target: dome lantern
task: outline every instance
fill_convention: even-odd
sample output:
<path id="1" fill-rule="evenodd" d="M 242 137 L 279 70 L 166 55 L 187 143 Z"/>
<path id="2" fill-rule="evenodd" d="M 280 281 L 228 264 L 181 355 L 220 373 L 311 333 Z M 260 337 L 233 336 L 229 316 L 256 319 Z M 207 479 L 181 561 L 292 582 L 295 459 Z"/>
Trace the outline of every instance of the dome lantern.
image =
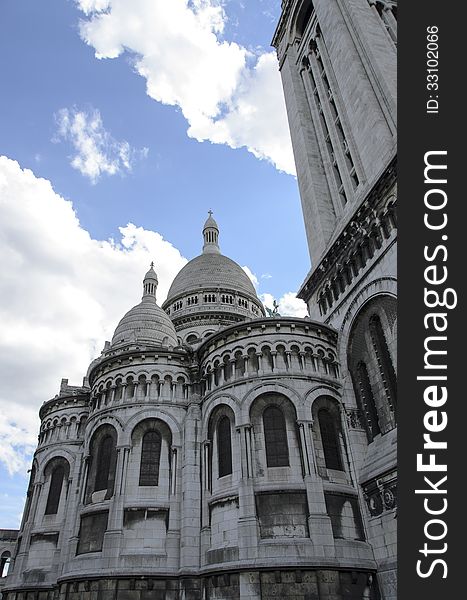
<path id="1" fill-rule="evenodd" d="M 145 301 L 151 300 L 156 301 L 156 295 L 158 283 L 157 275 L 154 269 L 154 264 L 155 263 L 151 262 L 150 269 L 146 274 L 143 281 L 143 296 L 142 300 Z"/>
<path id="2" fill-rule="evenodd" d="M 212 216 L 213 212 L 210 209 L 208 212 L 209 216 L 204 225 L 203 230 L 204 245 L 203 248 L 203 254 L 213 253 L 220 254 L 220 249 L 218 241 L 219 239 L 219 228 L 215 220 Z"/>
<path id="3" fill-rule="evenodd" d="M 177 335 L 170 317 L 157 305 L 156 296 L 158 279 L 152 262 L 150 268 L 143 279 L 143 295 L 141 303 L 129 310 L 120 321 L 114 333 L 111 344 L 111 348 L 130 343 L 138 343 L 161 347 L 178 346 Z"/>

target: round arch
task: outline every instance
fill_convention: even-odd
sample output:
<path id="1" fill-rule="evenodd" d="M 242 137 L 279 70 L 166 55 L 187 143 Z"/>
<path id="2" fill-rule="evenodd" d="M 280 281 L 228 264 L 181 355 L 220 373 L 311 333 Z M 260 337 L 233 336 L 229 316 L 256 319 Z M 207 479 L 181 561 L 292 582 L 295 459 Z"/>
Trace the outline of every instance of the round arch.
<path id="1" fill-rule="evenodd" d="M 121 442 L 118 444 L 122 446 L 127 446 L 131 445 L 131 440 L 134 430 L 138 425 L 139 423 L 149 419 L 159 420 L 165 424 L 171 433 L 173 446 L 181 446 L 182 442 L 182 431 L 181 426 L 173 416 L 167 412 L 158 408 L 146 408 L 135 413 L 126 423 L 125 429 L 122 435 Z"/>
<path id="2" fill-rule="evenodd" d="M 304 418 L 304 405 L 302 396 L 294 389 L 286 384 L 275 381 L 275 382 L 265 383 L 267 384 L 261 383 L 257 385 L 244 396 L 241 402 L 241 420 L 239 424 L 249 424 L 251 408 L 256 399 L 265 394 L 275 394 L 283 396 L 291 402 L 294 407 L 297 418 Z"/>

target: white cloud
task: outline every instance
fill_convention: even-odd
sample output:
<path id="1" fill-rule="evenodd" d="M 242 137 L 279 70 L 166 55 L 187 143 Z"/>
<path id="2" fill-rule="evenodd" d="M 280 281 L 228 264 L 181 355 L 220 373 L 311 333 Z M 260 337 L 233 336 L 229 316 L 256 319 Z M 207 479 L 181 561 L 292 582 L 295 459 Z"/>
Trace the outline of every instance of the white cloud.
<path id="1" fill-rule="evenodd" d="M 260 295 L 261 300 L 266 307 L 272 310 L 274 309 L 274 300 L 278 301 L 278 311 L 281 316 L 288 316 L 302 318 L 306 317 L 308 313 L 306 304 L 302 300 L 297 298 L 295 292 L 287 292 L 278 300 L 275 299 L 273 295 L 266 293 Z"/>
<path id="2" fill-rule="evenodd" d="M 177 249 L 159 234 L 130 223 L 121 229 L 117 240 L 95 240 L 81 226 L 71 203 L 57 194 L 48 180 L 39 178 L 13 160 L 0 156 L 0 254 L 3 258 L 0 274 L 0 460 L 10 472 L 26 472 L 37 440 L 38 410 L 41 404 L 56 395 L 61 377 L 69 378 L 71 384 L 80 384 L 89 364 L 100 352 L 106 340 L 110 339 L 119 320 L 127 310 L 139 302 L 142 291 L 142 279 L 151 261 L 155 261 L 159 280 L 158 297 L 159 305 L 165 299 L 170 283 L 187 261 Z M 302 303 L 294 298 L 294 293 L 287 293 L 279 300 L 279 312 L 284 315 L 303 316 L 307 313 Z M 247 266 L 243 268 L 256 286 L 259 280 Z M 266 305 L 272 307 L 273 296 L 266 294 L 261 297 Z"/>
<path id="3" fill-rule="evenodd" d="M 37 178 L 30 170 L 22 170 L 18 163 L 5 157 L 0 157 L 0 254 L 3 260 L 0 275 L 0 400 L 0 458 L 11 472 L 27 469 L 30 454 L 36 442 L 38 429 L 37 412 L 40 405 L 57 393 L 61 377 L 68 377 L 71 383 L 80 384 L 90 361 L 98 355 L 106 339 L 110 339 L 119 320 L 127 310 L 138 302 L 142 292 L 142 279 L 151 261 L 155 261 L 159 279 L 158 302 L 162 302 L 175 275 L 186 262 L 179 252 L 159 234 L 131 224 L 121 228 L 118 240 L 95 240 L 81 227 L 72 205 L 57 194 L 47 180 Z"/>
<path id="4" fill-rule="evenodd" d="M 242 268 L 252 282 L 255 287 L 256 288 L 257 288 L 259 283 L 258 280 L 257 276 L 254 274 L 248 266 L 243 266 Z"/>
<path id="5" fill-rule="evenodd" d="M 112 175 L 125 172 L 130 172 L 135 161 L 147 155 L 148 149 L 136 150 L 126 141 L 116 141 L 104 127 L 100 113 L 97 109 L 79 111 L 75 106 L 73 109 L 62 108 L 55 116 L 57 124 L 57 133 L 54 141 L 66 140 L 71 143 L 76 153 L 71 159 L 71 165 L 83 175 L 89 178 L 94 185 L 103 174 Z"/>
<path id="6" fill-rule="evenodd" d="M 200 141 L 206 140 L 236 148 L 245 147 L 257 157 L 271 162 L 279 169 L 291 174 L 295 172 L 282 88 L 274 52 L 261 53 L 258 57 L 244 47 L 223 37 L 227 17 L 221 0 L 134 0 L 130 3 L 125 0 L 75 0 L 87 18 L 81 21 L 80 31 L 83 40 L 94 48 L 97 59 L 115 58 L 127 52 L 132 56 L 134 68 L 146 81 L 148 95 L 160 103 L 179 107 L 189 124 L 188 135 Z"/>
<path id="7" fill-rule="evenodd" d="M 79 4 L 81 9 L 85 14 L 89 14 L 93 12 L 99 12 L 107 9 L 110 3 L 110 0 L 80 0 Z"/>

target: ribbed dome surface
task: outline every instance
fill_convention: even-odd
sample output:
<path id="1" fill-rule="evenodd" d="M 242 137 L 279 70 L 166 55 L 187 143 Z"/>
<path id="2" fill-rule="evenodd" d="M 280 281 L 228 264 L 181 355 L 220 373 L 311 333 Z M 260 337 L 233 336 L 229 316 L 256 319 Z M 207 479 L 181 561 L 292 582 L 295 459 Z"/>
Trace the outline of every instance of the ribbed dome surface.
<path id="1" fill-rule="evenodd" d="M 112 341 L 112 346 L 118 345 L 122 343 L 137 342 L 160 346 L 178 346 L 178 341 L 177 336 L 172 322 L 168 316 L 156 303 L 154 299 L 146 297 L 141 303 L 134 307 L 122 318 L 115 331 Z"/>
<path id="2" fill-rule="evenodd" d="M 178 295 L 197 291 L 203 288 L 214 288 L 229 289 L 245 293 L 256 297 L 256 291 L 250 279 L 239 265 L 229 258 L 221 254 L 213 253 L 214 254 L 205 253 L 195 258 L 185 265 L 175 278 L 170 288 L 166 302 Z"/>

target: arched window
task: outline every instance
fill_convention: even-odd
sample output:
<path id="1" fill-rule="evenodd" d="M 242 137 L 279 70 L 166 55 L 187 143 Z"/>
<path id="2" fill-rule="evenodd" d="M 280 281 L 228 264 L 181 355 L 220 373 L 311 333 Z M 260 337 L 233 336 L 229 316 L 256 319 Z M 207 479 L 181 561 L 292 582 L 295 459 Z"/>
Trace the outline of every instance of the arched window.
<path id="1" fill-rule="evenodd" d="M 219 420 L 217 431 L 217 440 L 218 462 L 218 478 L 223 477 L 232 473 L 232 457 L 231 434 L 231 425 L 230 420 L 226 415 Z"/>
<path id="2" fill-rule="evenodd" d="M 6 551 L 2 553 L 0 561 L 0 576 L 3 578 L 7 576 L 11 562 L 11 553 L 8 551 Z"/>
<path id="3" fill-rule="evenodd" d="M 369 440 L 372 441 L 375 436 L 381 433 L 378 414 L 376 404 L 371 385 L 366 364 L 361 361 L 357 366 L 357 383 L 356 387 L 357 395 L 357 399 L 360 405 L 360 409 L 364 412 Z"/>
<path id="4" fill-rule="evenodd" d="M 395 297 L 387 295 L 379 295 L 363 306 L 357 315 L 349 336 L 349 344 L 347 352 L 347 357 L 357 403 L 365 418 L 365 423 L 369 443 L 379 434 L 385 435 L 396 426 L 397 379 L 389 349 L 396 344 L 397 336 L 397 309 Z"/>
<path id="5" fill-rule="evenodd" d="M 142 445 L 140 469 L 139 484 L 141 486 L 158 486 L 162 438 L 159 432 L 154 430 L 146 432 L 142 439 Z"/>
<path id="6" fill-rule="evenodd" d="M 111 498 L 114 492 L 115 477 L 117 458 L 117 451 L 116 449 L 118 436 L 117 432 L 113 426 L 109 424 L 103 424 L 93 433 L 90 445 L 90 456 L 87 475 L 86 485 L 85 504 L 107 500 Z"/>
<path id="7" fill-rule="evenodd" d="M 286 425 L 285 419 L 281 409 L 277 406 L 271 406 L 266 408 L 263 414 L 263 420 L 265 441 L 266 459 L 268 467 L 276 467 L 289 466 L 289 460 L 287 436 Z"/>
<path id="8" fill-rule="evenodd" d="M 53 469 L 51 477 L 47 501 L 45 512 L 46 515 L 52 515 L 57 514 L 59 505 L 63 482 L 65 474 L 65 469 L 63 465 L 59 464 Z"/>
<path id="9" fill-rule="evenodd" d="M 336 470 L 343 470 L 342 460 L 341 455 L 338 435 L 335 422 L 329 410 L 323 408 L 318 411 L 318 420 L 321 434 L 321 438 L 325 460 L 326 468 Z"/>
<path id="10" fill-rule="evenodd" d="M 309 0 L 303 3 L 303 7 L 300 12 L 297 19 L 296 30 L 298 36 L 301 37 L 303 34 L 315 11 L 314 10 L 313 1 Z"/>
<path id="11" fill-rule="evenodd" d="M 97 466 L 96 478 L 95 482 L 94 491 L 100 491 L 108 488 L 108 484 L 112 461 L 112 457 L 114 446 L 114 442 L 111 436 L 107 434 L 101 441 L 98 449 Z"/>
<path id="12" fill-rule="evenodd" d="M 23 524 L 28 521 L 34 490 L 34 485 L 35 481 L 36 469 L 34 465 L 32 468 L 26 496 L 26 502 L 23 517 Z"/>
<path id="13" fill-rule="evenodd" d="M 395 411 L 397 404 L 397 382 L 395 373 L 380 318 L 378 315 L 373 315 L 369 320 L 370 333 L 373 346 L 377 359 L 378 365 L 383 382 L 386 395 L 391 409 Z"/>

